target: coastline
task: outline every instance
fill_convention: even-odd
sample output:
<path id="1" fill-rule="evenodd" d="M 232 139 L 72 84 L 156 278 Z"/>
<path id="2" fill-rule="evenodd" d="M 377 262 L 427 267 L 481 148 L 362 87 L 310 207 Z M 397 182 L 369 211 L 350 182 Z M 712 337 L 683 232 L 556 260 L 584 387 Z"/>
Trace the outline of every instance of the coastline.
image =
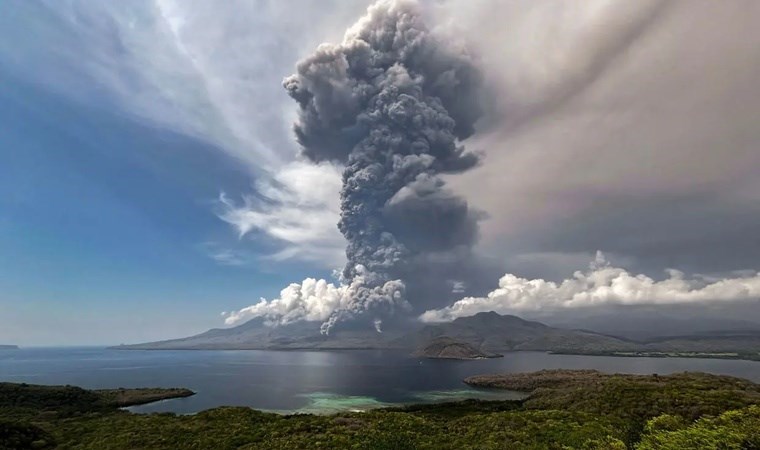
<path id="1" fill-rule="evenodd" d="M 203 410 L 193 414 L 141 414 L 118 408 L 113 401 L 104 401 L 104 394 L 71 386 L 49 386 L 0 383 L 0 416 L 6 435 L 0 437 L 0 447 L 52 449 L 57 448 L 144 448 L 172 450 L 179 448 L 269 448 L 276 449 L 309 448 L 336 449 L 340 448 L 459 449 L 492 447 L 493 443 L 503 444 L 503 448 L 556 448 L 617 449 L 632 448 L 661 432 L 646 424 L 666 422 L 677 425 L 676 432 L 701 425 L 719 415 L 721 423 L 734 427 L 721 435 L 719 443 L 754 442 L 760 411 L 760 385 L 740 378 L 695 372 L 684 372 L 667 375 L 606 374 L 592 370 L 542 370 L 544 371 L 476 376 L 474 384 L 486 384 L 495 388 L 490 392 L 519 391 L 526 392 L 517 399 L 491 400 L 465 400 L 426 404 L 416 403 L 385 407 L 362 397 L 336 398 L 317 393 L 312 396 L 322 406 L 338 405 L 349 406 L 327 414 L 279 414 L 243 406 L 222 406 Z M 134 389 L 129 392 L 146 394 L 157 389 Z M 670 448 L 703 448 L 699 447 L 671 446 Z M 720 448 L 740 448 L 727 445 Z"/>
<path id="2" fill-rule="evenodd" d="M 760 361 L 760 353 L 754 354 L 735 352 L 698 352 L 692 351 L 688 352 L 668 351 L 617 351 L 595 352 L 575 352 L 547 350 L 543 352 L 552 355 L 589 356 L 600 356 L 630 358 L 681 358 L 704 359 L 731 360 Z M 289 347 L 285 348 L 271 347 L 168 347 L 164 348 L 150 347 L 139 347 L 130 345 L 104 347 L 110 350 L 135 351 L 263 351 L 276 351 L 280 352 L 299 351 L 329 352 L 336 351 L 388 351 L 401 352 L 408 349 L 394 347 L 390 348 L 378 347 L 337 347 L 333 348 L 315 347 Z M 469 358 L 441 357 L 417 356 L 410 352 L 410 356 L 420 359 L 441 359 L 471 361 L 498 358 L 523 352 L 532 352 L 536 350 L 513 350 L 500 353 L 496 353 L 492 356 Z"/>

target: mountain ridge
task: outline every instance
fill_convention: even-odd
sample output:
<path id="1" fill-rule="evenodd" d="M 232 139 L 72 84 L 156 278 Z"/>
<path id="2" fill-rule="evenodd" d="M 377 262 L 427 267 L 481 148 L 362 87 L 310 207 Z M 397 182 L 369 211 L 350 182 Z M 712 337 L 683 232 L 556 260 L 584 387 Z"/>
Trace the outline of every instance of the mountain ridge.
<path id="1" fill-rule="evenodd" d="M 538 321 L 527 320 L 511 315 L 501 315 L 492 311 L 458 318 L 450 322 L 422 324 L 412 330 L 389 329 L 381 333 L 369 328 L 335 330 L 328 335 L 320 334 L 318 322 L 302 322 L 270 327 L 261 319 L 254 319 L 233 328 L 216 328 L 190 337 L 114 347 L 125 350 L 351 350 L 368 349 L 409 351 L 413 356 L 437 358 L 442 355 L 453 355 L 458 359 L 474 359 L 516 351 L 542 351 L 565 354 L 625 356 L 651 356 L 658 357 L 673 356 L 719 358 L 760 359 L 760 333 L 722 332 L 663 337 L 646 341 L 639 341 L 584 329 L 569 329 L 550 326 Z"/>
<path id="2" fill-rule="evenodd" d="M 437 338 L 449 338 L 453 343 L 470 346 L 477 352 L 492 354 L 502 351 L 528 350 L 551 351 L 584 351 L 633 350 L 632 346 L 624 340 L 587 331 L 554 328 L 539 322 L 525 320 L 516 316 L 498 314 L 494 312 L 483 312 L 471 316 L 458 318 L 451 322 L 421 325 L 416 329 L 410 331 L 390 330 L 382 332 L 359 330 L 337 330 L 329 335 L 319 334 L 319 324 L 306 322 L 272 327 L 267 326 L 258 318 L 236 327 L 225 329 L 216 328 L 196 335 L 184 338 L 114 347 L 120 349 L 266 349 L 270 350 L 303 349 L 327 350 L 348 349 L 385 349 L 416 350 L 428 345 Z"/>

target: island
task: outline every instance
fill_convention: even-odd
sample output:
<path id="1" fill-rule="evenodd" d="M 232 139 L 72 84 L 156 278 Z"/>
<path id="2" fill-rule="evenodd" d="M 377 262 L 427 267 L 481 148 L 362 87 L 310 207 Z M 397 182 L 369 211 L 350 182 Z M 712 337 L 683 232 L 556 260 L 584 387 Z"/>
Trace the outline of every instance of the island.
<path id="1" fill-rule="evenodd" d="M 657 450 L 747 449 L 760 447 L 760 386 L 745 379 L 701 373 L 680 373 L 668 375 L 609 374 L 588 370 L 547 370 L 533 373 L 480 375 L 463 380 L 469 385 L 482 389 L 507 389 L 527 393 L 521 400 L 468 400 L 446 403 L 402 406 L 326 415 L 288 415 L 258 411 L 245 407 L 220 407 L 185 416 L 168 413 L 137 414 L 124 410 L 122 406 L 166 396 L 185 395 L 187 390 L 137 389 L 87 390 L 71 386 L 46 386 L 0 383 L 0 448 L 155 449 L 351 449 L 458 449 L 507 448 L 512 449 Z"/>
<path id="2" fill-rule="evenodd" d="M 121 350 L 323 350 L 380 349 L 403 350 L 422 358 L 479 359 L 498 356 L 507 352 L 530 351 L 596 356 L 687 357 L 760 360 L 760 332 L 752 330 L 701 334 L 637 341 L 586 330 L 560 328 L 510 315 L 502 315 L 495 312 L 481 312 L 471 316 L 460 317 L 450 322 L 422 324 L 402 329 L 388 329 L 379 334 L 369 323 L 365 329 L 336 330 L 328 335 L 320 333 L 320 322 L 300 322 L 271 327 L 260 317 L 234 327 L 209 330 L 203 333 L 184 338 L 112 347 Z"/>
<path id="3" fill-rule="evenodd" d="M 0 350 L 16 350 L 20 348 L 16 345 L 4 345 L 0 344 Z"/>
<path id="4" fill-rule="evenodd" d="M 466 342 L 461 342 L 445 336 L 434 339 L 429 343 L 412 353 L 414 357 L 437 359 L 455 359 L 464 360 L 493 358 L 502 357 L 503 355 L 493 352 L 481 350 Z"/>

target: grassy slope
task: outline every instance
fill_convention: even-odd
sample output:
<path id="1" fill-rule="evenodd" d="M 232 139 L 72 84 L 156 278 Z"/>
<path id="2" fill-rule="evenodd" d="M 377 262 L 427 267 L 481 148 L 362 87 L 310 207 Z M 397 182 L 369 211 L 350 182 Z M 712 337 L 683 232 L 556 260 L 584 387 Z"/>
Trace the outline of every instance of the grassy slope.
<path id="1" fill-rule="evenodd" d="M 497 402 L 469 401 L 452 404 L 416 406 L 330 416 L 283 416 L 242 408 L 217 408 L 190 416 L 167 414 L 137 415 L 121 411 L 94 392 L 63 387 L 59 397 L 40 390 L 42 398 L 21 400 L 10 395 L 0 396 L 0 449 L 3 442 L 36 442 L 38 448 L 119 449 L 133 448 L 142 449 L 259 449 L 353 448 L 362 449 L 610 449 L 632 447 L 643 437 L 642 449 L 658 448 L 661 443 L 678 436 L 667 434 L 693 427 L 717 427 L 711 422 L 692 422 L 698 418 L 760 403 L 760 386 L 736 378 L 694 374 L 654 377 L 620 375 L 608 376 L 594 372 L 545 371 L 512 378 L 510 387 L 533 392 L 526 400 Z M 723 436 L 713 431 L 714 438 L 746 443 L 752 439 L 750 425 L 756 424 L 757 406 L 733 414 L 744 414 L 745 421 L 731 422 L 732 432 Z M 60 409 L 60 398 L 69 398 L 73 402 L 64 410 Z M 43 405 L 50 400 L 57 402 L 55 409 Z M 703 448 L 683 446 L 674 448 Z"/>

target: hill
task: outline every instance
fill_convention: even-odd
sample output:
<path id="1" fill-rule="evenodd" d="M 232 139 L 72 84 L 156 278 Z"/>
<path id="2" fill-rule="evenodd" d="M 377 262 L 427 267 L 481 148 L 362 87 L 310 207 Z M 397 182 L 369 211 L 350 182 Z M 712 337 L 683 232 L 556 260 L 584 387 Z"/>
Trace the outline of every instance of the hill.
<path id="1" fill-rule="evenodd" d="M 614 337 L 588 331 L 564 329 L 551 327 L 539 322 L 529 321 L 510 315 L 500 315 L 494 312 L 483 312 L 472 316 L 459 318 L 451 322 L 428 325 L 408 337 L 417 347 L 423 345 L 437 338 L 445 336 L 458 342 L 465 343 L 485 352 L 530 351 L 540 351 L 586 353 L 617 351 L 632 351 L 640 347 L 639 344 Z"/>

